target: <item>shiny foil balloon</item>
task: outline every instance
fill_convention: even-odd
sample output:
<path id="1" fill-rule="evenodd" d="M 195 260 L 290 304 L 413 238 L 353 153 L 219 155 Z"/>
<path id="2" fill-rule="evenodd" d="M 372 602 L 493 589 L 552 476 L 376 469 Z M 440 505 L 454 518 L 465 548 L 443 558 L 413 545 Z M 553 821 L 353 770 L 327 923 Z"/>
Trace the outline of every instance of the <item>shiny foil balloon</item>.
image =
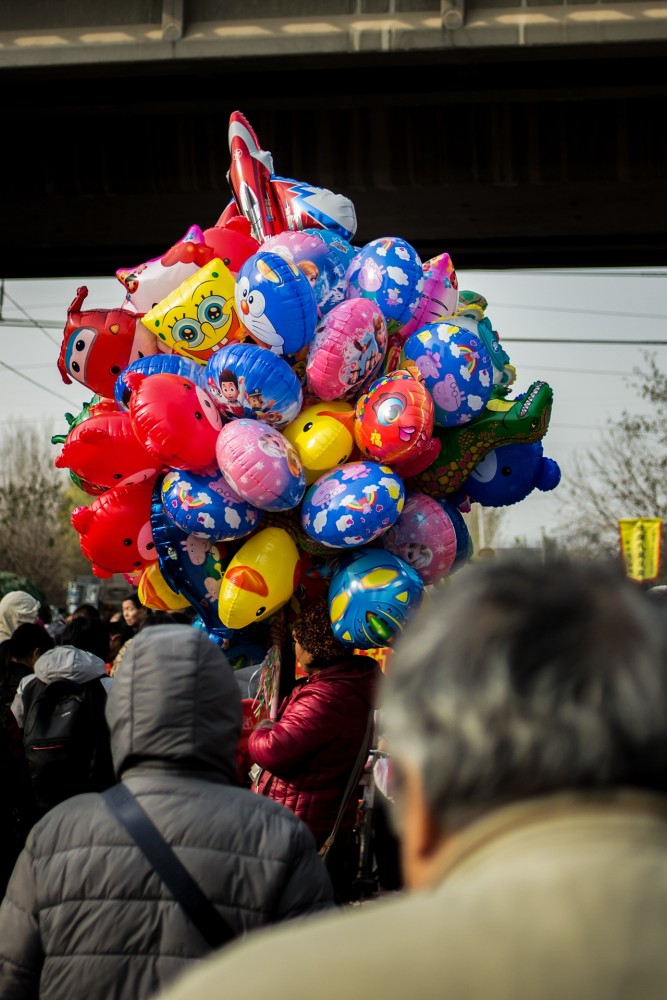
<path id="1" fill-rule="evenodd" d="M 297 418 L 281 432 L 294 447 L 304 467 L 306 483 L 309 487 L 320 477 L 334 468 L 347 462 L 355 449 L 354 432 L 355 411 L 352 405 L 343 401 L 315 402 L 304 408 Z"/>
<path id="2" fill-rule="evenodd" d="M 211 639 L 224 649 L 228 644 L 233 632 L 221 622 L 218 612 L 218 601 L 223 573 L 229 562 L 231 551 L 224 543 L 214 543 L 209 540 L 186 533 L 167 516 L 162 501 L 162 485 L 159 478 L 153 489 L 150 523 L 161 574 L 171 589 L 188 600 L 197 613 L 199 621 Z"/>
<path id="3" fill-rule="evenodd" d="M 278 254 L 260 251 L 248 260 L 241 269 L 237 279 L 235 293 L 236 309 L 245 329 L 257 343 L 268 348 L 277 355 L 294 355 L 309 343 L 313 336 L 317 321 L 317 306 L 312 287 L 307 277 L 296 265 Z"/>
<path id="4" fill-rule="evenodd" d="M 458 305 L 458 280 L 450 255 L 445 252 L 426 262 L 423 266 L 424 285 L 414 313 L 400 331 L 400 336 L 404 339 L 423 326 L 454 314 Z"/>
<path id="5" fill-rule="evenodd" d="M 141 323 L 165 346 L 174 352 L 185 356 L 202 365 L 223 345 L 245 339 L 246 335 L 237 315 L 234 300 L 235 281 L 233 275 L 219 258 L 214 258 L 185 281 L 142 317 Z"/>
<path id="6" fill-rule="evenodd" d="M 558 486 L 561 476 L 560 468 L 554 460 L 544 457 L 542 441 L 531 443 L 521 443 L 504 445 L 491 451 L 474 469 L 461 488 L 471 501 L 487 507 L 500 507 L 512 505 L 523 500 L 535 489 L 546 492 L 554 489 Z"/>
<path id="7" fill-rule="evenodd" d="M 131 392 L 129 413 L 136 436 L 162 465 L 178 469 L 197 470 L 207 469 L 214 464 L 217 439 L 222 426 L 222 417 L 208 394 L 188 378 L 170 373 L 162 373 L 148 376 L 133 372 L 126 380 Z"/>
<path id="8" fill-rule="evenodd" d="M 357 402 L 354 430 L 356 443 L 363 455 L 378 461 L 389 462 L 398 461 L 423 450 L 431 439 L 434 423 L 434 408 L 433 401 L 425 387 L 406 371 L 400 370 L 376 380 Z"/>
<path id="9" fill-rule="evenodd" d="M 240 629 L 269 616 L 289 601 L 299 581 L 300 563 L 297 547 L 287 531 L 280 528 L 268 527 L 261 530 L 244 543 L 231 560 L 225 572 L 219 595 L 219 615 L 223 624 L 233 629 Z"/>
<path id="10" fill-rule="evenodd" d="M 370 548 L 355 554 L 334 573 L 329 586 L 328 599 L 333 632 L 339 641 L 354 648 L 366 649 L 388 646 L 402 630 L 420 605 L 424 591 L 424 584 L 418 573 L 401 559 L 382 548 Z"/>
<path id="11" fill-rule="evenodd" d="M 402 512 L 395 524 L 382 538 L 382 545 L 418 573 L 425 585 L 435 585 L 451 571 L 457 555 L 457 535 L 451 517 L 436 500 L 424 494 L 409 492 Z"/>
<path id="12" fill-rule="evenodd" d="M 301 510 L 301 524 L 307 535 L 321 544 L 335 548 L 357 547 L 368 543 L 381 536 L 395 523 L 403 508 L 405 491 L 401 479 L 387 466 L 368 461 L 348 463 L 323 476 L 312 485 L 304 498 Z"/>
<path id="13" fill-rule="evenodd" d="M 423 381 L 435 403 L 435 424 L 445 427 L 459 425 L 473 420 L 481 414 L 493 391 L 494 366 L 489 352 L 482 338 L 473 332 L 445 322 L 427 326 L 413 334 L 406 341 L 401 352 L 401 365 Z"/>
<path id="14" fill-rule="evenodd" d="M 387 321 L 389 333 L 397 331 L 410 319 L 417 307 L 424 284 L 422 263 L 415 249 L 403 239 L 396 237 L 378 238 L 365 245 L 354 258 L 347 271 L 348 288 L 347 293 L 348 298 L 368 298 L 376 303 Z"/>
<path id="15" fill-rule="evenodd" d="M 163 479 L 161 489 L 162 501 L 166 515 L 185 532 L 194 536 L 221 541 L 242 538 L 254 531 L 262 522 L 265 513 L 238 496 L 220 472 L 215 471 L 208 475 L 172 469 Z"/>
<path id="16" fill-rule="evenodd" d="M 306 376 L 308 388 L 312 394 L 323 400 L 331 400 L 356 397 L 381 370 L 387 347 L 387 327 L 383 314 L 377 305 L 365 299 L 349 299 L 334 307 L 319 324 L 308 350 L 306 365 Z"/>
<path id="17" fill-rule="evenodd" d="M 180 610 L 190 606 L 190 602 L 182 595 L 173 590 L 164 578 L 160 570 L 159 563 L 157 560 L 147 567 L 143 572 L 137 586 L 139 599 L 143 606 L 160 611 Z"/>
<path id="18" fill-rule="evenodd" d="M 335 244 L 325 241 L 319 234 L 319 230 L 311 230 L 307 233 L 300 231 L 287 231 L 269 238 L 263 245 L 263 249 L 269 252 L 278 254 L 293 262 L 304 274 L 312 287 L 319 312 L 322 316 L 344 299 L 347 285 L 346 272 L 349 262 L 346 258 L 345 246 L 341 245 L 342 253 L 337 250 Z"/>
<path id="19" fill-rule="evenodd" d="M 241 417 L 261 420 L 278 428 L 284 427 L 298 415 L 302 405 L 303 393 L 298 377 L 286 361 L 277 355 L 255 344 L 246 343 L 228 345 L 217 352 L 208 362 L 205 370 L 206 388 L 225 418 L 230 420 Z"/>
<path id="20" fill-rule="evenodd" d="M 296 507 L 303 497 L 306 486 L 305 473 L 295 449 L 279 431 L 260 421 L 241 419 L 228 423 L 219 435 L 216 447 L 216 460 L 224 477 L 235 492 L 249 503 L 264 510 L 279 511 Z"/>
<path id="21" fill-rule="evenodd" d="M 115 275 L 127 291 L 127 300 L 138 313 L 145 314 L 188 279 L 198 272 L 201 267 L 210 262 L 215 255 L 207 244 L 199 226 L 194 225 L 189 228 L 184 237 L 163 254 L 135 267 L 117 269 Z"/>

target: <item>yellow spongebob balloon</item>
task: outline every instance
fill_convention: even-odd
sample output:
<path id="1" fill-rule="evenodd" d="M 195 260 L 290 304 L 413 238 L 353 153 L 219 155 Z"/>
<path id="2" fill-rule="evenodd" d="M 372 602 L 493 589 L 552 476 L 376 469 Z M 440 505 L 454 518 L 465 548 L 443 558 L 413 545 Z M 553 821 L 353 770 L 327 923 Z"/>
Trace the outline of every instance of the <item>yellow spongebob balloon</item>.
<path id="1" fill-rule="evenodd" d="M 190 603 L 186 598 L 172 589 L 161 574 L 158 563 L 153 561 L 144 571 L 138 585 L 138 595 L 141 602 L 145 607 L 161 611 L 178 610 L 188 607 Z"/>
<path id="2" fill-rule="evenodd" d="M 282 432 L 296 450 L 306 473 L 306 483 L 309 487 L 321 476 L 338 466 L 346 463 L 354 450 L 355 444 L 353 429 L 355 414 L 354 406 L 343 401 L 316 402 L 305 408 Z"/>
<path id="3" fill-rule="evenodd" d="M 234 299 L 235 280 L 231 272 L 219 258 L 215 258 L 186 280 L 142 317 L 141 322 L 167 347 L 177 353 L 204 365 L 214 353 L 227 344 L 245 340 L 248 334 L 238 319 Z"/>
<path id="4" fill-rule="evenodd" d="M 289 601 L 298 583 L 300 566 L 298 549 L 288 532 L 281 528 L 268 527 L 253 535 L 239 550 L 229 564 L 222 579 L 219 597 L 219 618 L 227 628 L 240 629 L 269 616 Z"/>

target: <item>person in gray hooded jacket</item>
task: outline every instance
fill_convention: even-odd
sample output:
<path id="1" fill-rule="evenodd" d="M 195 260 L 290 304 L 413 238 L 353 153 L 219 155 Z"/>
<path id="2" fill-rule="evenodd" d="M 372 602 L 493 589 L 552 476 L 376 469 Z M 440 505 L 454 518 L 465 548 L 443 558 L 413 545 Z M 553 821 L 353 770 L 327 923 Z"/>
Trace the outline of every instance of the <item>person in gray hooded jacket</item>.
<path id="1" fill-rule="evenodd" d="M 112 683 L 106 706 L 116 776 L 128 787 L 201 888 L 239 936 L 266 924 L 310 914 L 333 906 L 331 885 L 309 829 L 288 809 L 237 785 L 235 751 L 242 718 L 237 686 L 224 654 L 203 632 L 183 624 L 146 628 L 133 640 Z M 0 911 L 0 995 L 5 1000 L 42 996 L 55 1000 L 73 1000 L 94 995 L 97 1000 L 143 1000 L 208 951 L 205 941 L 99 794 L 89 792 L 56 806 L 34 827 L 13 872 Z"/>

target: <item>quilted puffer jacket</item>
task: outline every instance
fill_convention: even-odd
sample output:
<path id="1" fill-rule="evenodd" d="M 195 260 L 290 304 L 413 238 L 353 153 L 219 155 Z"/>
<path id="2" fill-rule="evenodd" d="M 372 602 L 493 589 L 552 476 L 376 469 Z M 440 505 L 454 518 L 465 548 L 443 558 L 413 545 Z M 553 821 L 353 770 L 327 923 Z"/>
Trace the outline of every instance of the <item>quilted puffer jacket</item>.
<path id="1" fill-rule="evenodd" d="M 285 805 L 306 823 L 314 835 L 319 849 L 332 831 L 347 784 L 363 740 L 369 716 L 376 702 L 382 672 L 371 657 L 357 655 L 314 673 L 292 691 L 281 707 L 278 720 L 274 725 L 263 723 L 249 737 L 249 755 L 264 771 L 258 783 L 258 793 Z M 351 840 L 356 814 L 356 803 L 354 797 L 348 803 L 335 843 L 343 845 Z"/>
<path id="2" fill-rule="evenodd" d="M 236 785 L 235 751 L 240 727 L 239 689 L 223 653 L 203 632 L 185 624 L 148 627 L 135 637 L 111 685 L 106 710 L 116 774 L 129 787 L 187 869 L 239 935 L 266 924 L 318 911 L 331 905 L 332 888 L 309 831 L 291 812 Z M 199 933 L 99 795 L 93 793 L 74 797 L 54 808 L 33 828 L 12 875 L 0 912 L 0 996 L 4 999 L 45 997 L 51 1000 L 139 1000 L 150 996 L 209 949 Z"/>

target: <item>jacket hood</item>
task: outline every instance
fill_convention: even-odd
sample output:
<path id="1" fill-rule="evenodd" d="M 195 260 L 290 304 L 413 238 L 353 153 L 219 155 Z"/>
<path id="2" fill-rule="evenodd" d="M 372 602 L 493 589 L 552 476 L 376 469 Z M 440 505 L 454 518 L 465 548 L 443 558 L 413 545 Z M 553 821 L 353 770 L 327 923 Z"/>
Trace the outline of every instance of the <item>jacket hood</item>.
<path id="1" fill-rule="evenodd" d="M 65 679 L 74 681 L 78 683 L 85 683 L 96 678 L 105 678 L 107 675 L 105 663 L 101 658 L 91 653 L 69 645 L 62 645 L 45 652 L 35 661 L 34 672 L 37 678 L 45 683 L 49 683 L 56 680 Z"/>
<path id="2" fill-rule="evenodd" d="M 23 591 L 12 591 L 4 596 L 0 601 L 0 641 L 10 638 L 13 633 L 20 624 L 36 622 L 40 604 L 33 596 Z"/>
<path id="3" fill-rule="evenodd" d="M 129 643 L 113 679 L 106 706 L 106 716 L 110 731 L 113 761 L 117 777 L 134 762 L 157 764 L 161 762 L 190 767 L 199 765 L 229 781 L 237 781 L 236 751 L 241 725 L 240 693 L 231 668 L 223 652 L 204 632 L 189 625 L 163 625 L 144 628 Z"/>

